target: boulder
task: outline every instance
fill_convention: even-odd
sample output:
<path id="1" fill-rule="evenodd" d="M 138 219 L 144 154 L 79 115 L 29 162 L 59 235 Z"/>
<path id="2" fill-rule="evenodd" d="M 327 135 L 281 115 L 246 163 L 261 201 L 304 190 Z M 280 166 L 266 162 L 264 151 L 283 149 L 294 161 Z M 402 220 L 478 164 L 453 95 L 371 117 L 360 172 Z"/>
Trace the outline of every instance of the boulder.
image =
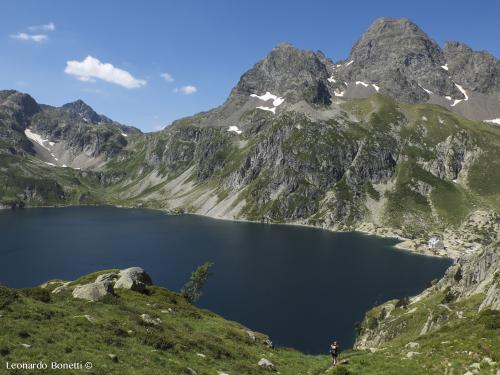
<path id="1" fill-rule="evenodd" d="M 161 319 L 157 318 L 156 319 L 152 318 L 149 314 L 142 314 L 141 317 L 142 321 L 147 324 L 151 325 L 158 326 L 161 324 Z"/>
<path id="2" fill-rule="evenodd" d="M 414 349 L 419 348 L 420 344 L 416 342 L 410 342 L 406 344 L 405 347 L 406 348 Z"/>
<path id="3" fill-rule="evenodd" d="M 186 371 L 189 375 L 197 375 L 197 372 L 191 368 L 189 366 L 188 368 L 187 366 Z"/>
<path id="4" fill-rule="evenodd" d="M 264 345 L 269 348 L 272 349 L 274 349 L 274 345 L 272 341 L 268 338 L 267 337 L 264 341 Z"/>
<path id="5" fill-rule="evenodd" d="M 119 278 L 118 273 L 114 272 L 110 272 L 112 273 L 107 273 L 99 275 L 96 279 L 95 282 L 113 282 L 117 279 Z"/>
<path id="6" fill-rule="evenodd" d="M 274 364 L 267 359 L 265 358 L 261 358 L 258 363 L 258 366 L 263 369 L 268 370 L 274 371 L 275 369 L 275 368 Z"/>
<path id="7" fill-rule="evenodd" d="M 138 267 L 132 267 L 127 269 L 121 270 L 118 275 L 118 278 L 114 286 L 116 288 L 127 289 L 140 292 L 144 292 L 147 285 L 152 285 L 152 281 L 150 277 L 142 268 Z"/>
<path id="8" fill-rule="evenodd" d="M 249 338 L 252 342 L 255 342 L 256 341 L 256 337 L 254 332 L 250 330 L 246 330 L 246 332 Z"/>
<path id="9" fill-rule="evenodd" d="M 108 356 L 111 360 L 113 362 L 118 363 L 119 359 L 118 361 L 118 358 L 116 354 L 111 354 L 113 353 L 109 354 L 108 355 Z"/>
<path id="10" fill-rule="evenodd" d="M 69 287 L 70 282 L 65 282 L 61 285 L 53 289 L 52 292 L 54 294 L 58 294 L 67 290 Z"/>
<path id="11" fill-rule="evenodd" d="M 75 287 L 72 294 L 74 298 L 81 299 L 94 302 L 100 300 L 106 296 L 113 294 L 113 288 L 111 284 L 106 282 L 101 282 L 99 283 L 92 283 L 83 285 L 79 285 Z"/>

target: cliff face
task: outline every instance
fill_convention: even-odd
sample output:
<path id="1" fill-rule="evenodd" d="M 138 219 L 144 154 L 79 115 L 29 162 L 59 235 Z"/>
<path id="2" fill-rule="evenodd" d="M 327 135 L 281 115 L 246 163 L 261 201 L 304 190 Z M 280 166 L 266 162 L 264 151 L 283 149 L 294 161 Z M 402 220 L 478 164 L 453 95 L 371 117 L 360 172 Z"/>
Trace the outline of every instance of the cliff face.
<path id="1" fill-rule="evenodd" d="M 455 264 L 449 268 L 443 278 L 420 294 L 407 300 L 391 301 L 379 306 L 368 312 L 360 328 L 360 333 L 355 344 L 355 348 L 377 350 L 391 345 L 395 342 L 405 343 L 434 338 L 448 332 L 456 331 L 453 335 L 460 336 L 468 324 L 474 326 L 480 316 L 500 316 L 500 243 L 496 242 L 477 253 L 464 256 L 457 260 Z M 498 323 L 489 329 L 498 329 Z M 500 345 L 496 340 L 491 345 Z"/>

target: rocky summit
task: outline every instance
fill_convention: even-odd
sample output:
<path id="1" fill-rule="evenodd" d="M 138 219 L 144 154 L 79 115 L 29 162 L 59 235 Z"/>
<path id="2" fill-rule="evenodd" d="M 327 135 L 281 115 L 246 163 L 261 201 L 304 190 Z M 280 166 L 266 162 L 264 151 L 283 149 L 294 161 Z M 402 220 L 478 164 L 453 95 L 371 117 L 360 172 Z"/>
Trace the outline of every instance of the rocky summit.
<path id="1" fill-rule="evenodd" d="M 162 131 L 144 134 L 135 128 L 120 124 L 96 112 L 81 99 L 58 108 L 39 104 L 28 95 L 11 90 L 0 92 L 0 206 L 5 207 L 80 204 L 113 204 L 131 207 L 149 207 L 178 213 L 187 212 L 231 219 L 310 225 L 333 230 L 356 230 L 405 239 L 400 246 L 416 252 L 456 258 L 463 254 L 477 251 L 498 239 L 500 200 L 500 121 L 499 60 L 486 52 L 476 52 L 459 42 L 449 42 L 442 48 L 410 20 L 383 18 L 375 21 L 354 45 L 347 59 L 334 62 L 322 53 L 300 50 L 287 43 L 280 44 L 243 74 L 222 106 L 174 122 Z"/>

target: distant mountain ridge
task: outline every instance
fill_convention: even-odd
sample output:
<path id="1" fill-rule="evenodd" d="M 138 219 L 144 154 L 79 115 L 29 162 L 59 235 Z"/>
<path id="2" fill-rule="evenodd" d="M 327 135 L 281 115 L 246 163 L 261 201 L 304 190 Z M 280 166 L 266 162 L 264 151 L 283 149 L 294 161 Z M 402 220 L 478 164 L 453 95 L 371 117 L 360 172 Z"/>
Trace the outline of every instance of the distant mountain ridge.
<path id="1" fill-rule="evenodd" d="M 456 257 L 466 251 L 475 251 L 492 242 L 499 231 L 495 217 L 500 209 L 500 128 L 493 123 L 474 121 L 500 118 L 498 95 L 498 60 L 484 52 L 475 52 L 460 43 L 450 42 L 442 49 L 410 20 L 382 18 L 374 22 L 353 47 L 348 59 L 334 63 L 321 52 L 304 51 L 285 43 L 279 45 L 242 75 L 225 102 L 214 109 L 178 120 L 160 132 L 142 134 L 139 130 L 121 125 L 97 113 L 81 100 L 57 108 L 38 104 L 28 95 L 12 91 L 0 91 L 0 163 L 4 168 L 0 175 L 0 203 L 5 206 L 60 204 L 106 203 L 157 208 L 175 212 L 189 212 L 223 218 L 309 225 L 336 230 L 357 230 L 409 239 L 404 246 L 415 251 Z M 434 243 L 443 243 L 444 247 L 435 248 Z"/>

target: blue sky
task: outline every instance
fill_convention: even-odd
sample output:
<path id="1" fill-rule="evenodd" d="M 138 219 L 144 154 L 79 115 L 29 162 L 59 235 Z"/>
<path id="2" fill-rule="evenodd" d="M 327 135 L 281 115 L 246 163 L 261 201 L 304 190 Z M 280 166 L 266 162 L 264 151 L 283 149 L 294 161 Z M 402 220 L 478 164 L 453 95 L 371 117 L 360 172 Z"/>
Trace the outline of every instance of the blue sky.
<path id="1" fill-rule="evenodd" d="M 221 104 L 242 74 L 280 42 L 289 42 L 300 48 L 322 51 L 335 61 L 347 57 L 352 45 L 377 17 L 409 17 L 441 45 L 447 40 L 459 40 L 478 50 L 487 50 L 498 58 L 500 54 L 498 22 L 500 3 L 496 0 L 476 2 L 464 1 L 304 1 L 110 1 L 3 1 L 0 16 L 0 89 L 15 89 L 29 93 L 39 102 L 56 106 L 81 98 L 97 111 L 123 123 L 136 126 L 145 131 L 156 130 L 174 120 Z M 162 77 L 166 72 L 174 79 L 170 82 Z"/>

